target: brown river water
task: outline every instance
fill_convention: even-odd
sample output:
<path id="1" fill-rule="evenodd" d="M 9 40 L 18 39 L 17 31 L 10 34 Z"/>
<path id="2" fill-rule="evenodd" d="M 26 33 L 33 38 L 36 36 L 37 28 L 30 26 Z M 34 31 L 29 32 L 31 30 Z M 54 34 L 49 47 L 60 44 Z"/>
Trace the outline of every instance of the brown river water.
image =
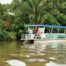
<path id="1" fill-rule="evenodd" d="M 46 66 L 46 62 L 47 63 L 50 61 L 52 61 L 59 64 L 66 64 L 66 42 L 49 42 L 43 43 L 29 44 L 25 43 L 27 44 L 23 44 L 23 42 L 21 41 L 6 41 L 8 42 L 4 41 L 5 42 L 1 41 L 0 42 L 0 66 L 12 66 L 10 65 L 5 61 L 14 59 L 22 61 L 26 63 L 26 66 Z"/>

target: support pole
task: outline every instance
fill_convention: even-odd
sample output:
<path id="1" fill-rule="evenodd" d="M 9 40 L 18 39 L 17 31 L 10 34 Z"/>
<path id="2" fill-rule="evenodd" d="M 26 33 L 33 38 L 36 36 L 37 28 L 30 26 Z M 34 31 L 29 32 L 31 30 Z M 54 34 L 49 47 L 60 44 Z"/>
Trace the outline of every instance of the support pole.
<path id="1" fill-rule="evenodd" d="M 44 34 L 45 32 L 45 26 L 44 28 Z"/>
<path id="2" fill-rule="evenodd" d="M 58 34 L 60 30 L 58 27 Z"/>
<path id="3" fill-rule="evenodd" d="M 53 32 L 53 28 L 52 26 L 51 33 Z"/>
<path id="4" fill-rule="evenodd" d="M 49 34 L 51 32 L 49 27 Z"/>
<path id="5" fill-rule="evenodd" d="M 64 33 L 66 33 L 66 29 L 64 29 Z"/>

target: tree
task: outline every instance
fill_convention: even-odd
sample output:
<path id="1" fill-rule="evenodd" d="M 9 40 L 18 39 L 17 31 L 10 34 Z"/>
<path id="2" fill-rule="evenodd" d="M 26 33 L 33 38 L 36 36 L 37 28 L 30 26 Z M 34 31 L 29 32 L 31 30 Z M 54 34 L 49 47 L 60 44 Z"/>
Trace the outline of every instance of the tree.
<path id="1" fill-rule="evenodd" d="M 47 12 L 45 10 L 45 6 L 46 0 L 26 0 L 28 1 L 24 0 L 26 1 L 20 0 L 21 1 L 17 0 L 16 1 L 14 0 L 12 4 L 12 10 L 16 9 L 14 10 L 16 11 L 14 11 L 17 16 L 18 13 L 19 15 L 18 16 L 26 15 L 22 17 L 24 18 L 22 19 L 24 19 L 28 21 L 30 22 L 28 23 L 36 23 L 36 24 L 40 23 L 44 23 L 45 19 L 44 18 L 46 13 L 47 15 Z M 28 16 L 27 18 L 25 17 Z M 16 13 L 17 10 L 17 14 Z M 27 20 L 27 19 L 28 19 L 29 20 Z"/>

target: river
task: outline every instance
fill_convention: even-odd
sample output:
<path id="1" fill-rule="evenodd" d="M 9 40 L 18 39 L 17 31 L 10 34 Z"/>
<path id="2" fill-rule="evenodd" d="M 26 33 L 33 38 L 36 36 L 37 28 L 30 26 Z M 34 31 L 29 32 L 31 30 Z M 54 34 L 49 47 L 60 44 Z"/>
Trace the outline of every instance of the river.
<path id="1" fill-rule="evenodd" d="M 43 44 L 42 43 L 32 44 L 23 44 L 23 42 L 21 41 L 0 41 L 0 66 L 11 66 L 5 61 L 14 59 L 19 60 L 25 62 L 27 66 L 46 66 L 46 62 L 47 64 L 50 60 L 51 61 L 58 64 L 66 64 L 66 42 L 60 42 L 62 43 L 58 42 L 52 42 L 48 43 L 50 42 L 47 43 L 47 42 Z"/>

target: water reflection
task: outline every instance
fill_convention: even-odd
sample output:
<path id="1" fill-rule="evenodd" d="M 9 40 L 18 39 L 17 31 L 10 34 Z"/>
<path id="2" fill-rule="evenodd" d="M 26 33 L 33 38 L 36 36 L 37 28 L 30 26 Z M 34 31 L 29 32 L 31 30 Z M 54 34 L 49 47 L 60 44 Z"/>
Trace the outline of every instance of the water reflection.
<path id="1" fill-rule="evenodd" d="M 22 41 L 16 41 L 10 42 L 12 41 L 6 42 L 2 42 L 1 40 L 0 45 L 0 66 L 10 66 L 6 63 L 5 62 L 5 61 L 13 59 L 15 59 L 23 61 L 28 65 L 26 66 L 46 66 L 46 62 L 47 63 L 51 61 L 58 64 L 66 64 L 66 44 L 64 41 L 64 43 L 50 42 L 51 43 L 43 42 L 45 43 L 40 42 L 36 42 L 33 44 L 28 45 L 26 44 L 23 45 Z"/>

